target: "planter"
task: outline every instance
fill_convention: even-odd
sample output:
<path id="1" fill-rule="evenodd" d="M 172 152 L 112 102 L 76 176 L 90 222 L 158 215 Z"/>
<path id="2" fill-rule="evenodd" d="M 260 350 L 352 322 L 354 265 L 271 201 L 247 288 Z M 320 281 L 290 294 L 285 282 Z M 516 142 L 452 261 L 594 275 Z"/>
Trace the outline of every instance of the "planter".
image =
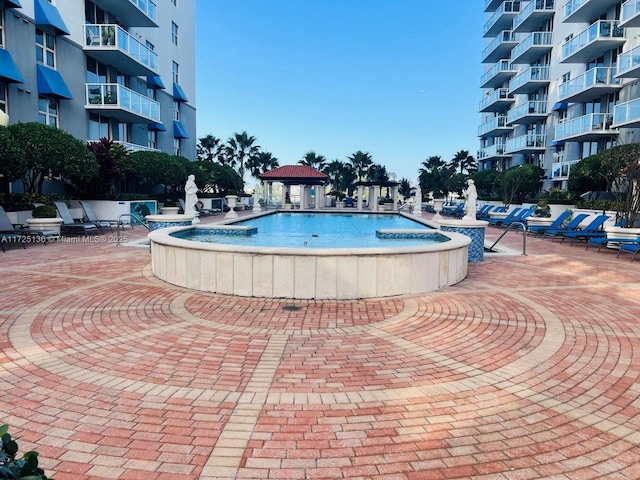
<path id="1" fill-rule="evenodd" d="M 60 234 L 61 226 L 63 222 L 63 218 L 32 218 L 25 220 L 31 230 L 38 231 L 49 231 L 53 230 Z"/>
<path id="2" fill-rule="evenodd" d="M 177 215 L 179 211 L 179 207 L 161 207 L 161 209 L 160 210 L 162 215 Z"/>
<path id="3" fill-rule="evenodd" d="M 533 217 L 529 216 L 526 220 L 527 225 L 532 226 L 536 226 L 551 225 L 554 221 L 556 219 L 549 217 L 550 218 L 544 217 Z"/>
<path id="4" fill-rule="evenodd" d="M 605 227 L 605 231 L 608 238 L 627 239 L 640 239 L 640 228 L 633 228 L 611 227 Z"/>

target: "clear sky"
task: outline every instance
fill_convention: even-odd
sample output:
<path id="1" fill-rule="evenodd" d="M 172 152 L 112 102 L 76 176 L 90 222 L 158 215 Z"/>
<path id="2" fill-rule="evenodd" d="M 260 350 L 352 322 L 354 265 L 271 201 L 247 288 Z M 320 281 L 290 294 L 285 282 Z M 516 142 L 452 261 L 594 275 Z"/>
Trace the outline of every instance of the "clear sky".
<path id="1" fill-rule="evenodd" d="M 297 163 L 310 149 L 330 160 L 346 161 L 348 156 L 359 150 L 370 153 L 374 162 L 383 165 L 399 179 L 405 177 L 416 183 L 421 162 L 435 154 L 448 161 L 460 150 L 467 150 L 475 157 L 478 147 L 477 129 L 480 122 L 479 113 L 482 39 L 481 34 L 485 18 L 480 2 L 469 0 L 198 0 L 196 4 L 197 138 L 210 134 L 226 141 L 233 133 L 245 131 L 256 138 L 261 148 L 278 158 L 280 165 Z"/>

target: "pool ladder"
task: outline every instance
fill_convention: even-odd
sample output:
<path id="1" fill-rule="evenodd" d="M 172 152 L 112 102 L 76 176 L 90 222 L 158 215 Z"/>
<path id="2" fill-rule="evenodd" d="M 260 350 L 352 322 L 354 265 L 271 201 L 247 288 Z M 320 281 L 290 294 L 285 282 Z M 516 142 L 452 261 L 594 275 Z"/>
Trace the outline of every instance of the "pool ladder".
<path id="1" fill-rule="evenodd" d="M 121 242 L 120 241 L 121 236 L 120 235 L 120 230 L 121 224 L 124 231 L 124 225 L 122 219 L 127 217 L 137 221 L 137 222 L 143 226 L 149 231 L 149 227 L 146 220 L 134 214 L 128 213 L 124 213 L 126 214 L 121 214 L 118 218 L 117 222 L 116 239 L 116 246 L 120 246 Z M 131 228 L 133 229 L 134 222 L 131 222 Z"/>
<path id="2" fill-rule="evenodd" d="M 491 252 L 493 249 L 499 242 L 509 231 L 513 226 L 522 228 L 523 242 L 522 251 L 522 255 L 527 255 L 526 250 L 526 225 L 522 222 L 514 222 L 509 224 L 505 230 L 495 242 L 487 249 Z"/>

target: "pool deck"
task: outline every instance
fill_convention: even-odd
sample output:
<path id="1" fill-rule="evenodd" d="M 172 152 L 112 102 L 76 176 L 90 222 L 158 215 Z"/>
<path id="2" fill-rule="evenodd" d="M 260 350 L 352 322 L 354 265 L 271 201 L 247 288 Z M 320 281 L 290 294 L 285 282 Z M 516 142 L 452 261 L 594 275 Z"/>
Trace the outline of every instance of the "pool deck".
<path id="1" fill-rule="evenodd" d="M 487 255 L 484 262 L 470 264 L 468 278 L 454 287 L 424 295 L 349 301 L 260 300 L 201 293 L 168 285 L 151 276 L 149 248 L 117 246 L 107 235 L 45 245 L 11 246 L 1 255 L 0 272 L 5 279 L 0 306 L 0 411 L 22 453 L 35 448 L 48 475 L 60 480 L 103 479 L 360 479 L 415 480 L 464 478 L 493 479 L 640 479 L 640 262 L 614 253 L 528 237 L 526 255 Z M 523 235 L 510 231 L 501 243 L 519 250 Z M 146 229 L 126 230 L 128 240 L 146 236 Z M 496 238 L 503 230 L 489 227 L 486 238 Z"/>

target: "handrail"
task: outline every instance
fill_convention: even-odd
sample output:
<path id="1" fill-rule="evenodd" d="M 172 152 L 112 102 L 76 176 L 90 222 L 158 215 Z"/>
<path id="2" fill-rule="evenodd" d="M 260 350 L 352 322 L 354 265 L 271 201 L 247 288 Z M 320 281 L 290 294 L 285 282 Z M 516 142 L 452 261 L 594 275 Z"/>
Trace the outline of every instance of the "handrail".
<path id="1" fill-rule="evenodd" d="M 121 236 L 120 235 L 120 226 L 123 225 L 122 220 L 123 217 L 129 217 L 135 220 L 149 230 L 150 230 L 146 220 L 140 217 L 135 214 L 129 213 L 124 213 L 119 216 L 117 221 L 116 240 L 116 246 L 119 246 L 121 242 L 120 241 Z M 130 224 L 133 230 L 133 223 Z"/>
<path id="2" fill-rule="evenodd" d="M 511 222 L 497 240 L 489 247 L 488 251 L 493 251 L 493 249 L 512 227 L 516 226 L 517 227 L 521 227 L 523 231 L 523 244 L 522 255 L 527 256 L 526 249 L 526 226 L 524 222 Z"/>

